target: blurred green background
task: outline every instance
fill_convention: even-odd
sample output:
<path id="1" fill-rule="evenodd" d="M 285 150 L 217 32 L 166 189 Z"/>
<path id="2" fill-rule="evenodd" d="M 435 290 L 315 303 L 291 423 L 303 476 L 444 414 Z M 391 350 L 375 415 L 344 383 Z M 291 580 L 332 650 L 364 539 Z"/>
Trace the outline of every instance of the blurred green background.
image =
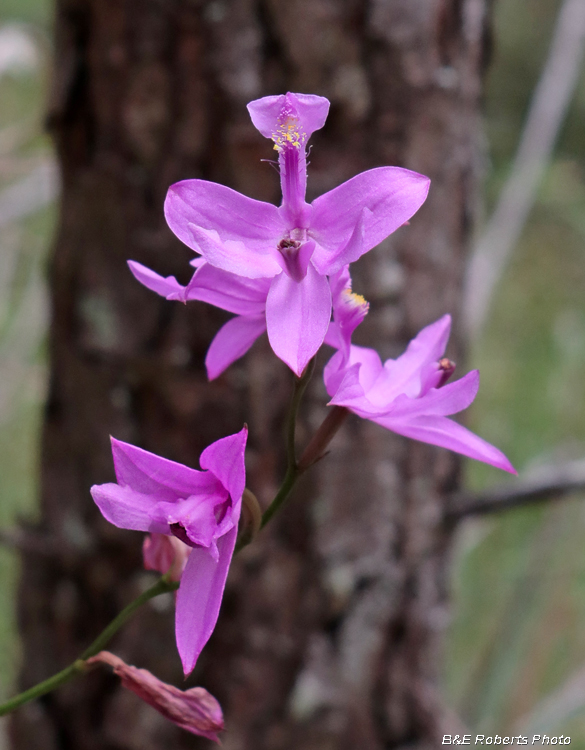
<path id="1" fill-rule="evenodd" d="M 34 518 L 35 510 L 39 433 L 46 378 L 44 343 L 47 320 L 47 307 L 45 283 L 46 260 L 54 226 L 54 205 L 49 200 L 50 186 L 45 185 L 47 196 L 32 196 L 29 207 L 14 186 L 22 185 L 22 181 L 46 174 L 52 163 L 50 143 L 42 133 L 49 71 L 51 0 L 1 0 L 0 5 L 0 498 L 0 528 L 10 528 L 21 519 Z M 18 661 L 14 599 L 17 580 L 17 556 L 0 543 L 0 695 L 4 696 L 9 692 Z"/>
<path id="2" fill-rule="evenodd" d="M 454 605 L 445 653 L 444 684 L 446 700 L 471 732 L 510 734 L 537 732 L 572 735 L 572 747 L 585 748 L 585 507 L 582 496 L 556 503 L 508 512 L 499 517 L 466 521 L 458 533 L 453 580 Z M 532 214 L 497 293 L 486 331 L 471 349 L 468 365 L 482 371 L 482 388 L 468 419 L 471 427 L 503 450 L 520 470 L 551 460 L 585 457 L 585 127 L 585 82 L 582 78 Z M 44 335 L 47 322 L 45 267 L 55 219 L 50 143 L 42 134 L 50 56 L 51 0 L 0 0 L 0 498 L 0 527 L 12 527 L 19 519 L 34 518 L 39 429 L 45 385 Z M 545 0 L 530 4 L 528 24 L 526 0 L 501 0 L 495 7 L 495 45 L 486 98 L 489 157 L 486 186 L 487 216 L 507 175 L 529 101 L 547 53 L 559 1 Z M 0 697 L 9 693 L 18 662 L 14 599 L 17 570 L 15 554 L 0 544 Z M 21 209 L 27 215 L 2 222 L 8 189 L 30 176 L 45 179 L 43 192 Z M 502 480 L 497 471 L 479 463 L 467 462 L 468 486 L 479 489 Z"/>

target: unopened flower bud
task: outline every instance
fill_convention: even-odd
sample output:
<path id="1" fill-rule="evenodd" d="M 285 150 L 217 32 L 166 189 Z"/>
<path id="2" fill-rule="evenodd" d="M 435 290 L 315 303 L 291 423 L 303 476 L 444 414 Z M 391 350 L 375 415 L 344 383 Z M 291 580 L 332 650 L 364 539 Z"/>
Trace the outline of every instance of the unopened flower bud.
<path id="1" fill-rule="evenodd" d="M 440 375 L 438 383 L 435 387 L 439 388 L 447 382 L 454 372 L 456 368 L 456 364 L 448 358 L 442 358 L 438 363 L 439 371 Z"/>
<path id="2" fill-rule="evenodd" d="M 262 512 L 256 496 L 246 487 L 242 497 L 242 511 L 238 544 L 239 548 L 245 546 L 253 540 L 261 527 L 262 521 Z"/>
<path id="3" fill-rule="evenodd" d="M 187 731 L 214 741 L 219 742 L 217 733 L 225 728 L 221 707 L 217 700 L 201 686 L 184 691 L 160 680 L 147 670 L 128 665 L 121 659 L 108 651 L 103 651 L 85 661 L 88 666 L 109 665 L 121 680 L 122 686 L 130 690 L 168 719 Z"/>
<path id="4" fill-rule="evenodd" d="M 447 358 L 443 358 L 429 363 L 421 370 L 421 388 L 420 395 L 425 395 L 432 388 L 437 389 L 445 385 L 454 372 L 456 367 L 455 363 Z"/>
<path id="5" fill-rule="evenodd" d="M 143 560 L 145 569 L 158 571 L 163 574 L 169 574 L 170 579 L 179 582 L 192 548 L 176 537 L 155 533 L 145 536 L 143 547 Z"/>

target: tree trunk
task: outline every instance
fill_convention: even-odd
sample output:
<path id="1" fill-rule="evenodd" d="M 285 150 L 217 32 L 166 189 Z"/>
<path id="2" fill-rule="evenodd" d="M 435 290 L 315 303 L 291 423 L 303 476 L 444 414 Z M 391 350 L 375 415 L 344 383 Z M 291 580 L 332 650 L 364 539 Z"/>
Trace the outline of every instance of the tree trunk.
<path id="1" fill-rule="evenodd" d="M 50 391 L 43 434 L 41 530 L 58 545 L 54 555 L 24 559 L 19 601 L 24 653 L 21 684 L 27 687 L 73 661 L 112 616 L 146 584 L 140 556 L 141 534 L 115 529 L 102 519 L 90 499 L 89 486 L 113 479 L 108 434 L 195 467 L 206 444 L 249 423 L 248 486 L 267 504 L 283 474 L 282 428 L 293 376 L 263 341 L 214 383 L 206 382 L 203 361 L 209 341 L 227 316 L 208 305 L 168 303 L 140 286 L 125 267 L 128 257 L 186 282 L 191 254 L 167 229 L 161 208 L 167 187 L 179 179 L 199 177 L 223 183 L 257 199 L 279 201 L 278 178 L 264 160 L 272 157 L 271 145 L 252 128 L 244 105 L 253 98 L 288 90 L 325 95 L 333 102 L 326 127 L 313 137 L 309 171 L 309 200 L 368 167 L 399 164 L 432 177 L 430 198 L 411 222 L 353 266 L 354 288 L 373 302 L 357 342 L 376 347 L 384 357 L 397 355 L 418 329 L 448 311 L 456 314 L 449 356 L 461 354 L 457 333 L 462 271 L 474 219 L 478 182 L 479 110 L 488 0 L 57 0 L 56 61 L 48 119 L 64 177 L 60 221 L 51 266 Z M 218 626 L 189 684 L 203 684 L 222 702 L 226 715 L 225 750 L 373 750 L 435 747 L 445 721 L 436 689 L 441 635 L 446 617 L 446 577 L 450 540 L 443 516 L 444 494 L 456 486 L 458 462 L 450 453 L 405 440 L 352 415 L 332 445 L 331 454 L 300 484 L 286 509 L 233 564 Z M 118 686 L 116 678 L 97 671 L 18 711 L 11 725 L 14 750 L 143 750 L 209 747 L 209 743 L 180 731 Z M 112 649 L 128 661 L 181 685 L 170 600 L 146 608 L 115 640 Z M 326 393 L 316 375 L 297 436 L 302 445 L 325 414 Z"/>

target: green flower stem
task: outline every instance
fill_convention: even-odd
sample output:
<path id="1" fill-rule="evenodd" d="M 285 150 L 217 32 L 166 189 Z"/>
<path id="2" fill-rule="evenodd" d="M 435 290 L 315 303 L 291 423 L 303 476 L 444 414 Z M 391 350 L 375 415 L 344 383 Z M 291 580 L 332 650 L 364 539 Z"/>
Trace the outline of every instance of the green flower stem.
<path id="1" fill-rule="evenodd" d="M 282 484 L 273 501 L 263 514 L 261 528 L 265 526 L 279 509 L 287 498 L 301 473 L 297 464 L 295 444 L 296 424 L 299 407 L 306 388 L 314 372 L 316 359 L 314 357 L 309 363 L 299 378 L 295 378 L 295 382 L 287 422 L 287 470 Z"/>
<path id="2" fill-rule="evenodd" d="M 168 579 L 165 574 L 151 587 L 144 592 L 124 608 L 100 634 L 75 662 L 46 680 L 17 695 L 0 705 L 0 716 L 7 714 L 18 707 L 51 691 L 87 671 L 85 660 L 99 653 L 107 644 L 113 636 L 139 607 L 154 597 L 177 590 L 179 583 Z"/>
<path id="3" fill-rule="evenodd" d="M 300 474 L 297 468 L 295 463 L 295 465 L 289 465 L 283 481 L 275 497 L 270 505 L 263 514 L 261 528 L 262 528 L 269 522 L 285 501 L 293 488 Z"/>
<path id="4" fill-rule="evenodd" d="M 155 584 L 145 591 L 123 609 L 82 654 L 80 659 L 85 660 L 99 653 L 108 643 L 114 635 L 137 609 L 150 600 L 162 594 L 176 591 L 179 587 L 179 582 L 171 580 L 164 574 Z"/>

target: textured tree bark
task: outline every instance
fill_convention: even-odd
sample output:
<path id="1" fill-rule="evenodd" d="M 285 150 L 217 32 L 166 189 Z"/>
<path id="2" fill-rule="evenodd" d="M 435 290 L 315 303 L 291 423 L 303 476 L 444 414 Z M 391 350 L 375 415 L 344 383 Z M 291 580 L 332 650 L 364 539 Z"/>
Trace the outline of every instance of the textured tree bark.
<path id="1" fill-rule="evenodd" d="M 249 423 L 248 485 L 266 504 L 283 474 L 281 435 L 292 376 L 263 341 L 215 383 L 207 384 L 202 363 L 209 341 L 227 316 L 209 306 L 166 302 L 138 285 L 124 265 L 129 257 L 185 282 L 190 254 L 166 228 L 161 208 L 168 184 L 190 176 L 219 181 L 258 199 L 278 201 L 278 177 L 261 159 L 271 159 L 270 144 L 251 127 L 244 104 L 250 99 L 288 90 L 322 94 L 333 102 L 327 126 L 313 137 L 308 186 L 311 198 L 366 168 L 395 163 L 427 174 L 434 180 L 428 201 L 411 222 L 354 266 L 354 289 L 373 301 L 360 341 L 392 357 L 421 326 L 459 307 L 463 264 L 474 219 L 478 182 L 479 108 L 488 0 L 57 0 L 56 59 L 49 118 L 64 178 L 60 222 L 51 264 L 52 322 L 50 341 L 51 382 L 43 437 L 41 530 L 59 540 L 61 554 L 50 561 L 26 557 L 19 598 L 24 652 L 21 686 L 29 686 L 71 662 L 108 620 L 144 585 L 140 556 L 140 534 L 113 529 L 100 518 L 89 497 L 89 486 L 113 478 L 108 433 L 194 467 L 206 444 Z M 457 485 L 458 461 L 450 454 L 400 438 L 350 416 L 326 460 L 305 479 L 284 511 L 233 564 L 219 624 L 189 684 L 203 684 L 222 701 L 226 714 L 225 750 L 370 750 L 435 747 L 445 719 L 436 690 L 441 634 L 446 618 L 446 570 L 451 536 L 444 522 L 444 493 Z M 105 750 L 208 747 L 208 742 L 183 733 L 118 688 L 115 678 L 97 672 L 19 711 L 11 724 L 14 750 Z M 118 638 L 112 648 L 125 659 L 179 685 L 181 675 L 172 632 L 172 601 L 145 610 Z M 297 436 L 303 444 L 325 414 L 325 392 L 317 377 Z M 457 316 L 449 356 L 460 356 Z"/>

